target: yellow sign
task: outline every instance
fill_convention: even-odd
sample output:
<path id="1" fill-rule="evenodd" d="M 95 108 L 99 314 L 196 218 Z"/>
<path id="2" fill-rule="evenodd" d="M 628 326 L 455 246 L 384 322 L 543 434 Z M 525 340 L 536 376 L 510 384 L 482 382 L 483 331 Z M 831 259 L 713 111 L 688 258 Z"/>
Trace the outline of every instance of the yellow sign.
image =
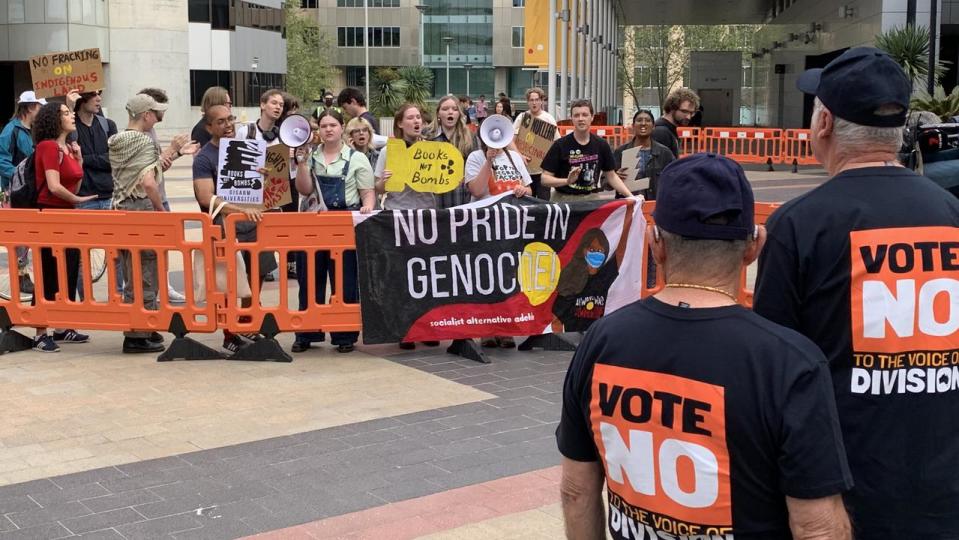
<path id="1" fill-rule="evenodd" d="M 387 158 L 385 169 L 391 171 L 392 175 L 386 182 L 385 189 L 389 192 L 401 192 L 407 187 L 415 191 L 440 194 L 452 191 L 459 186 L 465 176 L 464 161 L 458 149 L 449 143 L 433 141 L 419 141 L 408 148 L 402 139 L 390 138 L 386 146 Z"/>
<path id="2" fill-rule="evenodd" d="M 37 98 L 42 98 L 67 95 L 69 91 L 75 89 L 82 93 L 105 89 L 104 72 L 99 48 L 55 53 L 41 55 L 30 58 L 29 62 L 33 87 Z"/>
<path id="3" fill-rule="evenodd" d="M 549 2 L 554 0 L 526 0 L 524 11 L 524 65 L 534 67 L 543 67 L 548 66 Z"/>
<path id="4" fill-rule="evenodd" d="M 521 290 L 527 297 L 532 306 L 538 306 L 544 303 L 551 297 L 557 286 L 560 274 L 561 263 L 558 256 L 550 246 L 542 242 L 533 242 L 526 245 L 522 254 L 518 271 L 518 280 L 521 286 Z"/>

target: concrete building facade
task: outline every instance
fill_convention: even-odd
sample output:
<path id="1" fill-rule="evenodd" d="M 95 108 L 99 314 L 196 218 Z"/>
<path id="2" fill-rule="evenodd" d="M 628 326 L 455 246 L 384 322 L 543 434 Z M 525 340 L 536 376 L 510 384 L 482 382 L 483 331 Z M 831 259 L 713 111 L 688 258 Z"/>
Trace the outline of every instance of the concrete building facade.
<path id="1" fill-rule="evenodd" d="M 162 87 L 169 95 L 171 106 L 161 127 L 166 131 L 181 130 L 195 124 L 199 98 L 208 86 L 219 84 L 230 89 L 238 106 L 256 102 L 260 90 L 272 84 L 282 85 L 286 71 L 286 48 L 283 32 L 282 0 L 0 0 L 0 117 L 4 121 L 11 116 L 19 93 L 32 87 L 27 59 L 40 54 L 97 47 L 101 50 L 106 78 L 104 105 L 106 112 L 122 124 L 124 120 L 124 103 L 134 93 L 144 87 Z"/>
<path id="2" fill-rule="evenodd" d="M 380 67 L 427 66 L 434 72 L 433 98 L 446 94 L 447 39 L 449 37 L 450 93 L 467 94 L 467 77 L 469 81 L 469 94 L 476 97 L 483 93 L 488 98 L 502 91 L 514 99 L 521 99 L 536 73 L 524 68 L 524 4 L 523 0 L 369 0 L 369 29 L 366 39 L 363 31 L 365 20 L 363 0 L 301 0 L 302 9 L 314 16 L 333 43 L 331 62 L 341 73 L 335 84 L 337 89 L 348 86 L 363 87 L 365 83 L 365 39 L 369 40 L 370 70 Z"/>

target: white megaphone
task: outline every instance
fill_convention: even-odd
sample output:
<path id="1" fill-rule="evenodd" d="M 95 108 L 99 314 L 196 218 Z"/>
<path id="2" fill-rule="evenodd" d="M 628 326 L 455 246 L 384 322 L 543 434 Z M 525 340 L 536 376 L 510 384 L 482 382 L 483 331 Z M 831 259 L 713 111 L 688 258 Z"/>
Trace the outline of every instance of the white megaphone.
<path id="1" fill-rule="evenodd" d="M 513 123 L 506 116 L 495 114 L 486 118 L 481 125 L 479 135 L 488 148 L 499 149 L 504 148 L 510 144 L 514 137 Z"/>
<path id="2" fill-rule="evenodd" d="M 293 114 L 284 119 L 279 126 L 279 138 L 282 143 L 288 147 L 293 148 L 297 148 L 309 142 L 312 136 L 312 129 L 309 121 L 305 116 L 298 114 Z"/>

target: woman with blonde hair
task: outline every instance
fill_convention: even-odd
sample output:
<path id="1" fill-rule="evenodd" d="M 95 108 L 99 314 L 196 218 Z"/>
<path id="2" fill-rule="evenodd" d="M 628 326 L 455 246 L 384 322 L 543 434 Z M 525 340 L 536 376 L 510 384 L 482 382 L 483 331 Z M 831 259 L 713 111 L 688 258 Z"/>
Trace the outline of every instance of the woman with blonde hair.
<path id="1" fill-rule="evenodd" d="M 376 164 L 380 152 L 372 146 L 373 129 L 370 123 L 365 118 L 359 117 L 355 117 L 347 122 L 345 129 L 348 144 L 354 149 L 366 155 L 371 164 Z"/>
<path id="2" fill-rule="evenodd" d="M 428 128 L 428 138 L 433 141 L 448 142 L 457 148 L 465 160 L 479 146 L 476 137 L 467 125 L 465 114 L 460 105 L 457 97 L 450 95 L 439 100 L 433 121 Z M 455 189 L 440 196 L 438 203 L 438 208 L 448 208 L 470 202 L 470 193 L 462 179 L 459 179 L 459 186 Z"/>

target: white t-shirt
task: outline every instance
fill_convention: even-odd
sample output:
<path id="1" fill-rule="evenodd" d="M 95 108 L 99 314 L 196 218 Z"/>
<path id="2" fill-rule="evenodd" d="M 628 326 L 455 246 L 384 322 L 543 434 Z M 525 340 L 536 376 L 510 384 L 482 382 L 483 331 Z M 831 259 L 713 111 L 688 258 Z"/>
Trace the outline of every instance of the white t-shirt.
<path id="1" fill-rule="evenodd" d="M 553 125 L 557 125 L 557 122 L 551 114 L 545 110 L 541 110 L 540 115 L 533 117 L 545 121 Z M 518 115 L 514 121 L 514 133 L 518 133 L 521 127 L 524 114 L 525 115 L 530 114 L 528 110 Z M 556 132 L 555 139 L 560 139 L 559 130 L 558 129 Z"/>
<path id="2" fill-rule="evenodd" d="M 437 208 L 435 195 L 428 192 L 417 192 L 406 185 L 403 190 L 398 192 L 387 192 L 383 204 L 383 208 L 387 210 L 424 209 Z M 374 166 L 374 176 L 376 180 L 382 179 L 384 171 L 386 167 L 388 147 L 383 147 Z"/>
<path id="3" fill-rule="evenodd" d="M 234 139 L 247 139 L 247 132 L 251 124 L 256 124 L 253 122 L 247 122 L 245 123 L 237 123 L 235 126 L 235 132 Z M 253 138 L 257 140 L 265 140 L 262 133 L 258 127 L 254 127 L 255 133 Z M 268 141 L 266 146 L 272 146 L 281 143 L 278 136 L 272 140 L 274 141 Z"/>
<path id="4" fill-rule="evenodd" d="M 489 185 L 485 186 L 485 196 L 493 195 L 513 190 L 517 186 L 527 186 L 531 184 L 532 180 L 526 167 L 524 158 L 518 152 L 508 151 L 512 161 L 503 153 L 498 154 L 492 163 L 494 175 L 489 178 Z M 487 161 L 485 152 L 477 149 L 468 156 L 465 166 L 465 182 L 470 183 L 474 181 Z"/>

